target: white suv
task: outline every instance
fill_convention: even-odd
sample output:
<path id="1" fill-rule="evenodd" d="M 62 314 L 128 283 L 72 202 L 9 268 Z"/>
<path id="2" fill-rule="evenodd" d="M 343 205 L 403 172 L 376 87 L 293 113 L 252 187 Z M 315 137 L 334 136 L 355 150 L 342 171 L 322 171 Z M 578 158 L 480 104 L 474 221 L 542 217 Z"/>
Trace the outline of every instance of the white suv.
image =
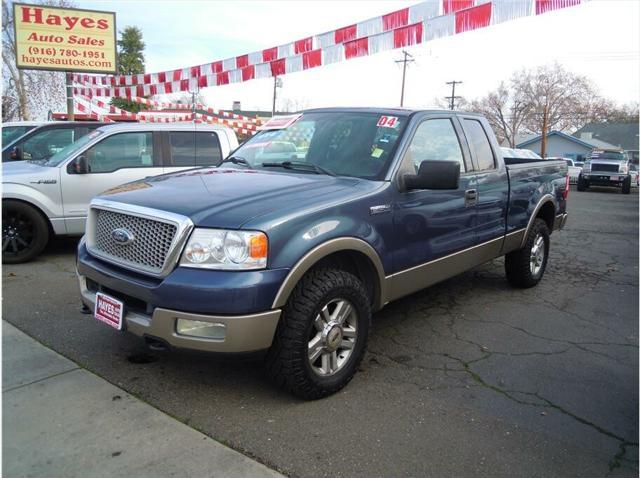
<path id="1" fill-rule="evenodd" d="M 121 123 L 101 127 L 68 146 L 45 161 L 25 161 L 5 163 L 3 167 L 2 248 L 3 263 L 27 262 L 37 256 L 45 247 L 51 235 L 83 235 L 89 202 L 97 194 L 125 183 L 151 176 L 202 166 L 217 166 L 238 144 L 235 133 L 227 127 L 214 125 Z"/>

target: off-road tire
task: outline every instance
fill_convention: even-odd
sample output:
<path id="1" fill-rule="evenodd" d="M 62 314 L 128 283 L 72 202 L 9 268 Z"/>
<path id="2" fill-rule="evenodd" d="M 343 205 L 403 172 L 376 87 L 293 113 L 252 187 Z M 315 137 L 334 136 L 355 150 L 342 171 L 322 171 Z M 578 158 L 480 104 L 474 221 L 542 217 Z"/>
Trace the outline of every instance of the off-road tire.
<path id="1" fill-rule="evenodd" d="M 623 194 L 630 194 L 631 192 L 631 178 L 629 175 L 624 181 L 621 190 Z"/>
<path id="2" fill-rule="evenodd" d="M 588 188 L 588 183 L 584 180 L 582 176 L 581 175 L 578 177 L 577 186 L 577 190 L 580 191 L 586 191 Z"/>
<path id="3" fill-rule="evenodd" d="M 285 306 L 276 331 L 273 343 L 265 359 L 265 363 L 269 376 L 276 385 L 301 398 L 311 400 L 322 398 L 337 392 L 349 383 L 356 371 L 365 351 L 371 315 L 369 297 L 363 284 L 357 277 L 343 270 L 328 268 L 323 268 L 308 272 L 296 286 Z M 357 312 L 357 336 L 355 345 L 347 361 L 334 375 L 320 376 L 313 371 L 308 356 L 309 338 L 313 331 L 314 320 L 326 304 L 337 298 L 348 300 Z"/>
<path id="4" fill-rule="evenodd" d="M 2 255 L 2 262 L 6 264 L 14 264 L 28 262 L 40 254 L 48 243 L 49 237 L 49 226 L 46 220 L 39 211 L 27 204 L 19 201 L 9 200 L 3 200 L 2 221 L 3 235 L 2 242 L 3 246 Z M 17 243 L 21 249 L 17 252 L 12 250 L 13 248 L 12 240 L 26 241 L 29 246 L 24 246 L 23 242 Z M 12 233 L 8 229 L 17 230 L 17 236 L 8 236 Z"/>
<path id="5" fill-rule="evenodd" d="M 536 218 L 531 227 L 523 248 L 506 254 L 505 259 L 505 270 L 507 279 L 511 285 L 520 288 L 529 288 L 535 286 L 542 278 L 544 274 L 548 260 L 549 252 L 549 230 L 547 225 L 543 219 Z M 531 263 L 532 249 L 538 235 L 542 236 L 544 244 L 544 256 L 540 270 L 534 274 L 532 270 Z"/>

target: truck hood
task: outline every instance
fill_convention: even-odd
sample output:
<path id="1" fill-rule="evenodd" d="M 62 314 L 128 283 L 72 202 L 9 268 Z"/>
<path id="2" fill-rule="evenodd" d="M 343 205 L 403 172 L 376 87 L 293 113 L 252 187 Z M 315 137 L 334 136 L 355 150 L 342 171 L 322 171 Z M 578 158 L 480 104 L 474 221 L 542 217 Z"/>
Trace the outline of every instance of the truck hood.
<path id="1" fill-rule="evenodd" d="M 274 211 L 282 211 L 283 215 L 307 207 L 317 207 L 322 204 L 346 199 L 358 193 L 353 189 L 355 185 L 370 182 L 353 178 L 311 174 L 216 168 L 206 168 L 153 177 L 131 183 L 106 191 L 100 195 L 101 199 L 156 209 L 188 216 L 198 227 L 239 228 L 249 220 Z"/>
<path id="2" fill-rule="evenodd" d="M 59 172 L 58 168 L 52 167 L 42 166 L 36 163 L 25 161 L 17 161 L 13 162 L 7 162 L 2 164 L 2 183 L 17 183 L 26 184 L 34 181 L 43 180 L 57 181 Z"/>

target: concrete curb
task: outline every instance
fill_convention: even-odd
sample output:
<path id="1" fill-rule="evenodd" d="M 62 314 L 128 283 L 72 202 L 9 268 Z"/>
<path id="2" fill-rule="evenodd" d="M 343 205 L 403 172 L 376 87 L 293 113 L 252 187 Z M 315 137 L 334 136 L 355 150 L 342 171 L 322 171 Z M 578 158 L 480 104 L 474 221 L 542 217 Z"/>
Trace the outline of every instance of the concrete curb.
<path id="1" fill-rule="evenodd" d="M 193 477 L 278 477 L 282 475 L 202 434 L 107 382 L 37 342 L 3 320 L 2 326 L 3 390 L 2 457 L 4 473 L 8 476 L 91 477 L 144 477 L 170 476 Z"/>

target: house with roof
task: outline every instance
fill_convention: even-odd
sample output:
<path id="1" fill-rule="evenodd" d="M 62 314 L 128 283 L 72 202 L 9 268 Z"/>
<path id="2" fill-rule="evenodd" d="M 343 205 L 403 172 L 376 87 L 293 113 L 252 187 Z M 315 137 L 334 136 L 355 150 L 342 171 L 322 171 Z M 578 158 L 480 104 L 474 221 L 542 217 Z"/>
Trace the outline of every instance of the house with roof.
<path id="1" fill-rule="evenodd" d="M 556 130 L 547 132 L 546 157 L 563 157 L 583 161 L 590 152 L 594 149 L 621 149 L 620 147 L 592 137 L 588 139 L 579 138 Z M 542 135 L 537 135 L 529 139 L 516 145 L 516 148 L 528 149 L 540 155 Z"/>
<path id="2" fill-rule="evenodd" d="M 627 123 L 591 123 L 586 125 L 574 133 L 573 136 L 586 141 L 594 139 L 604 141 L 614 145 L 630 153 L 630 156 L 637 161 L 640 148 L 639 131 L 639 122 L 629 122 Z"/>

